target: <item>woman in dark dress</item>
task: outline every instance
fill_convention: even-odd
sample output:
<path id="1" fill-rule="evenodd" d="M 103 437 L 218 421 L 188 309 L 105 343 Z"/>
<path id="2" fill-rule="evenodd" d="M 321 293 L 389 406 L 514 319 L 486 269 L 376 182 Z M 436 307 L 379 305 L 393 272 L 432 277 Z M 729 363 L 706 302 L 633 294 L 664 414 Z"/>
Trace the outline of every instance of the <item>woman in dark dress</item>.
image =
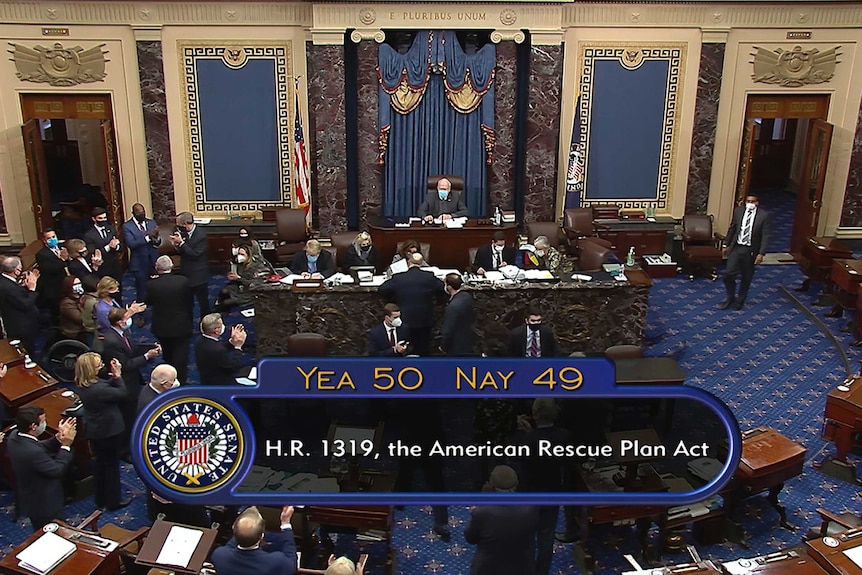
<path id="1" fill-rule="evenodd" d="M 371 235 L 364 231 L 357 234 L 350 247 L 345 254 L 345 268 L 360 266 L 375 266 L 376 262 L 376 251 L 372 243 Z"/>
<path id="2" fill-rule="evenodd" d="M 119 464 L 124 426 L 120 405 L 126 398 L 126 388 L 121 376 L 121 365 L 115 358 L 111 362 L 107 380 L 98 375 L 105 365 L 100 355 L 90 351 L 78 357 L 75 367 L 75 380 L 78 395 L 82 403 L 85 434 L 92 447 L 94 458 L 93 474 L 94 480 L 94 497 L 97 508 L 113 511 L 129 505 L 130 499 L 121 500 Z"/>

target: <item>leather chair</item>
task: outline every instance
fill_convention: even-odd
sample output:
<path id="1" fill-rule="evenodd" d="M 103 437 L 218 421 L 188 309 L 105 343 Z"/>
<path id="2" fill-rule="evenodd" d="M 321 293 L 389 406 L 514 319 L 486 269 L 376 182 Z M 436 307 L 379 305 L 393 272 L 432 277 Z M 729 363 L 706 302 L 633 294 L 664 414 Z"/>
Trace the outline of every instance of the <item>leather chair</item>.
<path id="1" fill-rule="evenodd" d="M 593 242 L 583 242 L 581 244 L 579 257 L 577 263 L 577 269 L 584 272 L 595 271 L 600 271 L 603 264 L 608 262 L 611 252 L 610 248 Z"/>
<path id="2" fill-rule="evenodd" d="M 565 241 L 565 237 L 561 232 L 561 227 L 555 222 L 541 221 L 543 222 L 532 222 L 526 224 L 528 243 L 532 244 L 537 236 L 546 236 L 551 246 L 560 251 L 566 251 Z"/>
<path id="3" fill-rule="evenodd" d="M 451 184 L 451 191 L 455 191 L 460 192 L 463 197 L 464 187 L 464 177 L 445 174 L 431 175 L 427 179 L 427 191 L 437 191 L 437 184 L 440 179 L 445 178 L 449 180 Z"/>
<path id="4" fill-rule="evenodd" d="M 323 357 L 327 355 L 327 342 L 325 336 L 316 333 L 307 332 L 293 334 L 288 337 L 287 346 L 288 357 Z"/>
<path id="5" fill-rule="evenodd" d="M 819 527 L 813 527 L 809 529 L 805 537 L 806 540 L 829 536 L 834 536 L 845 531 L 862 527 L 862 519 L 859 514 L 846 512 L 839 514 L 835 514 L 823 508 L 817 508 L 816 511 L 820 517 L 821 523 Z"/>
<path id="6" fill-rule="evenodd" d="M 592 208 L 570 208 L 564 210 L 563 225 L 563 231 L 568 241 L 569 254 L 574 255 L 578 255 L 581 246 L 581 242 L 590 242 L 598 244 L 609 249 L 613 249 L 612 242 L 598 237 L 598 229 L 604 229 L 604 226 L 597 225 L 594 221 L 593 212 Z"/>
<path id="7" fill-rule="evenodd" d="M 682 237 L 683 267 L 692 281 L 696 276 L 697 272 L 708 270 L 713 281 L 717 278 L 716 266 L 722 261 L 723 257 L 721 247 L 722 234 L 713 232 L 713 215 L 706 215 L 690 214 L 684 215 Z"/>
<path id="8" fill-rule="evenodd" d="M 430 258 L 430 243 L 420 242 L 420 252 L 424 258 L 425 262 L 431 265 Z M 397 243 L 396 248 L 396 253 L 400 253 L 404 243 L 403 241 Z"/>
<path id="9" fill-rule="evenodd" d="M 468 270 L 472 272 L 472 267 L 473 263 L 475 260 L 477 252 L 479 248 L 480 247 L 472 247 L 468 249 L 469 259 L 469 266 Z"/>
<path id="10" fill-rule="evenodd" d="M 643 357 L 643 349 L 641 346 L 633 345 L 617 345 L 606 348 L 605 353 L 606 357 L 613 360 L 620 359 L 635 359 Z"/>
<path id="11" fill-rule="evenodd" d="M 304 249 L 305 243 L 309 238 L 306 216 L 304 209 L 295 209 L 285 208 L 276 211 L 276 229 L 277 235 L 276 248 L 277 262 L 282 263 L 291 263 L 296 253 Z"/>
<path id="12" fill-rule="evenodd" d="M 345 261 L 347 250 L 351 249 L 354 240 L 359 232 L 349 231 L 343 231 L 341 232 L 336 232 L 331 235 L 331 242 L 336 251 L 336 265 L 340 271 L 345 268 Z"/>

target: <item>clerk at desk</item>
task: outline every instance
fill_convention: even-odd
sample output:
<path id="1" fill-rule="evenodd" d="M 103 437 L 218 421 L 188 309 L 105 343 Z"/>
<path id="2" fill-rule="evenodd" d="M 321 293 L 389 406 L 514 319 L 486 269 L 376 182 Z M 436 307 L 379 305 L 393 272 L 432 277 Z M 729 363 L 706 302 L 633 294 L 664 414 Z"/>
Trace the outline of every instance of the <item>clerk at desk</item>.
<path id="1" fill-rule="evenodd" d="M 305 250 L 297 253 L 295 256 L 290 269 L 292 273 L 300 275 L 304 278 L 321 279 L 325 279 L 331 276 L 335 273 L 335 262 L 328 250 L 322 250 L 320 243 L 316 240 L 312 239 L 306 242 Z"/>
<path id="2" fill-rule="evenodd" d="M 419 209 L 419 217 L 422 217 L 424 222 L 431 222 L 436 218 L 440 218 L 444 220 L 460 217 L 467 217 L 468 211 L 460 192 L 455 191 L 451 191 L 451 182 L 445 178 L 441 178 L 437 183 L 437 190 L 427 192 L 424 200 Z"/>

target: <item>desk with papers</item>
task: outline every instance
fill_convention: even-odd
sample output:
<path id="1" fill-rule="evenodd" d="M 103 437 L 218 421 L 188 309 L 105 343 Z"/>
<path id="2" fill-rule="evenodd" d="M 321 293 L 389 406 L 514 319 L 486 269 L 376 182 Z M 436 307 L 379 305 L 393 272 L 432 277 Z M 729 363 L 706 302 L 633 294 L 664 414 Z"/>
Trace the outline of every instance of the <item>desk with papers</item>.
<path id="1" fill-rule="evenodd" d="M 56 531 L 52 533 L 45 533 L 41 530 L 33 533 L 23 542 L 0 559 L 0 575 L 27 575 L 49 572 L 53 575 L 120 575 L 120 560 L 116 542 L 100 538 L 92 532 L 74 528 L 58 521 Z M 39 567 L 46 568 L 40 571 Z"/>

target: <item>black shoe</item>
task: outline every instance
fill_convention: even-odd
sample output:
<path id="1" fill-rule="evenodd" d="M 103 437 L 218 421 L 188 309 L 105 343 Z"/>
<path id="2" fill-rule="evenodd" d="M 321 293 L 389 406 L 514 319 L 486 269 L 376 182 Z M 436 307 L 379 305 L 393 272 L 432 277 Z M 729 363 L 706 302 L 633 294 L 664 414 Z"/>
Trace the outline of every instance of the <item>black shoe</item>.
<path id="1" fill-rule="evenodd" d="M 576 532 L 564 531 L 555 532 L 555 540 L 562 543 L 571 543 L 576 541 L 580 539 L 580 535 Z"/>
<path id="2" fill-rule="evenodd" d="M 107 511 L 112 512 L 126 507 L 132 503 L 132 499 L 128 498 L 120 501 L 116 506 L 108 507 L 106 509 Z"/>
<path id="3" fill-rule="evenodd" d="M 734 310 L 739 311 L 743 309 L 744 307 L 744 301 L 737 301 L 733 307 Z"/>
<path id="4" fill-rule="evenodd" d="M 434 525 L 434 532 L 440 537 L 442 541 L 448 543 L 451 539 L 451 533 L 450 528 L 446 525 Z"/>
<path id="5" fill-rule="evenodd" d="M 724 310 L 729 308 L 730 307 L 735 303 L 735 299 L 733 298 L 728 298 L 718 305 L 718 309 Z"/>

